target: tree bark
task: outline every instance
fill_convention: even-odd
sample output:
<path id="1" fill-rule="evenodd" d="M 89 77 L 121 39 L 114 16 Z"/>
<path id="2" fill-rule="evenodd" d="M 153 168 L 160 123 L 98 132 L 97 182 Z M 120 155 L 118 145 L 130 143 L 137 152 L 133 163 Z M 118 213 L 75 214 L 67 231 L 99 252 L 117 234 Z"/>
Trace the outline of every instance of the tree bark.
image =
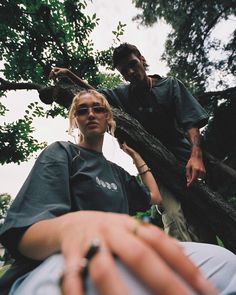
<path id="1" fill-rule="evenodd" d="M 146 132 L 139 122 L 127 114 L 117 109 L 114 109 L 114 113 L 117 126 L 116 136 L 125 141 L 139 152 L 150 167 L 158 181 L 158 179 L 172 191 L 174 192 L 181 202 L 186 204 L 189 209 L 197 211 L 199 218 L 203 219 L 206 226 L 210 224 L 214 231 L 228 249 L 236 253 L 236 211 L 230 204 L 225 201 L 221 195 L 213 191 L 204 183 L 199 183 L 195 184 L 190 188 L 186 188 L 185 170 L 172 153 L 165 148 L 158 139 Z"/>
<path id="2" fill-rule="evenodd" d="M 185 167 L 178 162 L 174 155 L 165 148 L 158 139 L 151 135 L 141 126 L 139 122 L 124 112 L 118 109 L 114 109 L 114 114 L 117 125 L 116 134 L 117 138 L 125 141 L 139 152 L 152 170 L 156 179 L 159 180 L 175 194 L 179 199 L 181 203 L 186 205 L 187 210 L 191 212 L 197 212 L 194 217 L 201 220 L 201 224 L 210 225 L 214 231 L 223 242 L 227 248 L 236 253 L 236 210 L 231 204 L 227 203 L 219 193 L 213 191 L 205 184 L 201 183 L 195 184 L 190 188 L 186 188 Z M 63 106 L 68 108 L 74 95 L 82 89 L 75 85 L 71 85 L 70 81 L 65 82 L 54 87 L 38 87 L 40 99 L 45 103 L 50 104 L 54 101 Z M 13 88 L 8 85 L 9 89 Z M 15 89 L 23 89 L 18 87 Z"/>
<path id="3" fill-rule="evenodd" d="M 219 193 L 213 191 L 205 184 L 201 183 L 195 184 L 190 188 L 186 188 L 185 168 L 175 157 L 158 139 L 151 135 L 143 128 L 139 122 L 126 113 L 118 109 L 113 109 L 115 119 L 117 124 L 116 135 L 117 138 L 125 141 L 139 152 L 152 170 L 157 182 L 159 180 L 175 194 L 179 199 L 181 203 L 185 205 L 185 211 L 194 213 L 194 218 L 200 221 L 200 226 L 211 227 L 227 248 L 236 253 L 236 209 L 224 199 Z M 73 96 L 82 89 L 75 85 L 71 85 L 71 81 L 64 79 L 51 90 L 53 100 L 66 107 L 70 106 Z M 45 89 L 40 95 L 40 100 L 45 94 Z"/>

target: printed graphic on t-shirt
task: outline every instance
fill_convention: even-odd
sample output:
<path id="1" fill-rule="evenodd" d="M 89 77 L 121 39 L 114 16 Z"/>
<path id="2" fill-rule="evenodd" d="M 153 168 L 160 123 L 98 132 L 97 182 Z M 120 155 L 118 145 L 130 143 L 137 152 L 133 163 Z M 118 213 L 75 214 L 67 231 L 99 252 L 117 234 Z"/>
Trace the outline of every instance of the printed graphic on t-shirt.
<path id="1" fill-rule="evenodd" d="M 96 183 L 101 187 L 106 188 L 113 191 L 117 191 L 117 185 L 113 182 L 110 183 L 106 181 L 104 181 L 98 177 L 96 177 Z"/>

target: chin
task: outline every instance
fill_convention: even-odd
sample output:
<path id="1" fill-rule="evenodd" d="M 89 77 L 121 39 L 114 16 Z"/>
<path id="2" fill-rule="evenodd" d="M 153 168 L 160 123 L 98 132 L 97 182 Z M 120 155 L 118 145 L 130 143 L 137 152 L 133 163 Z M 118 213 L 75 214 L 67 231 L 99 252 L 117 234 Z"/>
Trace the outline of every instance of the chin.
<path id="1" fill-rule="evenodd" d="M 86 136 L 89 138 L 90 136 L 90 138 L 93 137 L 99 137 L 104 136 L 105 131 L 97 130 L 90 130 L 90 132 L 87 132 Z"/>

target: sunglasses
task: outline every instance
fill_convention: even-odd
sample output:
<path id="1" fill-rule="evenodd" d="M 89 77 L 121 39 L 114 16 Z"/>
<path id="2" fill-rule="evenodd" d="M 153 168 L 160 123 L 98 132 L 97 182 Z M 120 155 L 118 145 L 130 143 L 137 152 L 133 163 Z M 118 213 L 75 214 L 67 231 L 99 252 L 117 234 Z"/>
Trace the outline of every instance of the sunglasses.
<path id="1" fill-rule="evenodd" d="M 89 113 L 89 109 L 91 108 L 93 112 L 93 113 L 98 114 L 107 113 L 107 109 L 105 107 L 101 106 L 93 106 L 91 107 L 86 107 L 78 108 L 76 111 L 76 115 L 79 116 L 88 115 Z"/>

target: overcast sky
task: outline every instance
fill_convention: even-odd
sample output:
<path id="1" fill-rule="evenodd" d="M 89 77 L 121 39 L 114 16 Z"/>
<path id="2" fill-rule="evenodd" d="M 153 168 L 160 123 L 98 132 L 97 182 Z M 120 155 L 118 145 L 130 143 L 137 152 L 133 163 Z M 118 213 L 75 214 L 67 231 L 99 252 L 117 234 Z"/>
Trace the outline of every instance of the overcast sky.
<path id="1" fill-rule="evenodd" d="M 157 72 L 162 75 L 168 73 L 164 63 L 160 62 L 160 57 L 164 49 L 164 43 L 169 27 L 163 23 L 157 24 L 151 28 L 138 27 L 137 23 L 132 22 L 132 18 L 137 14 L 138 10 L 134 8 L 131 0 L 121 0 L 117 1 L 105 0 L 97 0 L 90 4 L 87 10 L 88 14 L 96 13 L 100 19 L 99 24 L 91 36 L 97 50 L 105 49 L 111 44 L 114 37 L 112 32 L 117 26 L 119 21 L 126 24 L 124 37 L 120 38 L 122 42 L 127 42 L 135 44 L 146 58 L 150 66 L 149 71 L 153 73 Z M 0 180 L 1 186 L 0 193 L 6 192 L 14 196 L 16 195 L 27 176 L 35 160 L 34 158 L 29 161 L 20 165 L 11 164 L 0 166 Z M 4 121 L 11 122 L 24 115 L 24 110 L 30 102 L 39 101 L 38 95 L 36 91 L 27 91 L 11 91 L 7 93 L 7 97 L 2 99 L 3 102 L 7 107 L 10 110 L 4 118 L 0 118 L 0 124 L 3 124 Z M 68 140 L 73 141 L 73 139 L 66 134 L 67 124 L 67 120 L 57 118 L 52 120 L 36 119 L 34 125 L 36 129 L 34 136 L 39 140 L 50 143 L 59 140 Z M 106 136 L 104 147 L 104 155 L 110 160 L 119 164 L 132 174 L 137 173 L 131 159 L 119 149 L 115 140 Z"/>
<path id="2" fill-rule="evenodd" d="M 113 37 L 112 31 L 117 27 L 119 21 L 126 24 L 124 37 L 121 37 L 121 41 L 135 44 L 140 50 L 145 57 L 149 65 L 149 72 L 159 74 L 165 76 L 168 70 L 165 64 L 159 60 L 164 50 L 164 43 L 167 35 L 171 28 L 163 22 L 156 23 L 152 28 L 138 27 L 137 23 L 133 22 L 132 19 L 139 11 L 133 5 L 131 0 L 121 0 L 117 1 L 107 0 L 94 0 L 87 9 L 88 14 L 96 13 L 100 20 L 99 24 L 96 28 L 91 36 L 97 50 L 105 49 L 112 43 Z M 20 188 L 35 160 L 31 159 L 29 162 L 18 165 L 12 164 L 0 166 L 0 192 L 7 192 L 14 196 Z M 4 118 L 0 117 L 0 125 L 5 121 L 11 122 L 24 115 L 24 110 L 30 102 L 39 101 L 38 95 L 36 91 L 9 91 L 6 98 L 1 98 L 3 102 L 10 110 Z M 68 137 L 66 132 L 67 126 L 67 121 L 59 118 L 48 120 L 36 119 L 34 125 L 36 129 L 34 136 L 39 140 L 50 143 L 59 140 L 74 140 Z M 137 173 L 130 158 L 119 150 L 118 146 L 114 139 L 109 141 L 106 137 L 104 149 L 104 155 L 110 160 L 119 164 L 132 174 Z M 235 17 L 231 17 L 228 21 L 216 27 L 212 35 L 215 37 L 228 39 L 229 33 L 230 35 L 235 27 L 236 20 Z M 214 52 L 215 56 L 224 53 L 220 52 Z"/>

